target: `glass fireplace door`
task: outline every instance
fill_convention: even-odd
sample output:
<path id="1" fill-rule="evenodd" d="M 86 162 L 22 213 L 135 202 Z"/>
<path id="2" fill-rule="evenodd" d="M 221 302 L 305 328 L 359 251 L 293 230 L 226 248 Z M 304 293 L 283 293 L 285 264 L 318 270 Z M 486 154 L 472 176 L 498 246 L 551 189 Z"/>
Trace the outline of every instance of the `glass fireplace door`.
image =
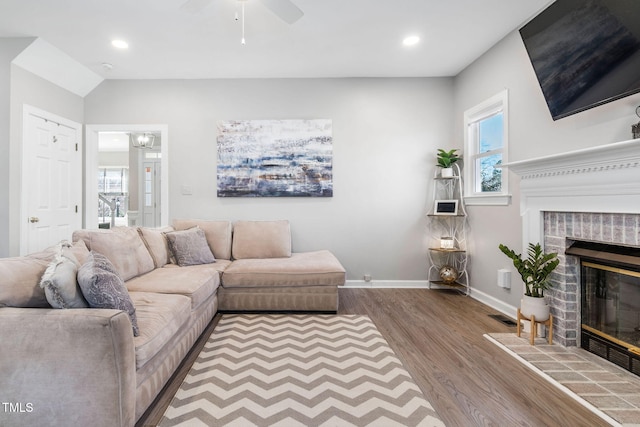
<path id="1" fill-rule="evenodd" d="M 616 267 L 589 262 L 582 262 L 582 293 L 581 320 L 583 329 L 624 347 L 635 353 L 640 355 L 640 273 Z"/>

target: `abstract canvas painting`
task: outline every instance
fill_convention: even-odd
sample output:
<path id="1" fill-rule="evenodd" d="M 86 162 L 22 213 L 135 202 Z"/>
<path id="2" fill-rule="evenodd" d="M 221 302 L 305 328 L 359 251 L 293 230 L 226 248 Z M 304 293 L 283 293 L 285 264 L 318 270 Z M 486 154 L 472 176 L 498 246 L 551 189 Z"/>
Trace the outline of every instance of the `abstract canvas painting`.
<path id="1" fill-rule="evenodd" d="M 239 120 L 223 121 L 218 124 L 217 147 L 217 197 L 333 197 L 332 168 L 332 121 L 328 119 L 311 119 L 309 120 Z"/>

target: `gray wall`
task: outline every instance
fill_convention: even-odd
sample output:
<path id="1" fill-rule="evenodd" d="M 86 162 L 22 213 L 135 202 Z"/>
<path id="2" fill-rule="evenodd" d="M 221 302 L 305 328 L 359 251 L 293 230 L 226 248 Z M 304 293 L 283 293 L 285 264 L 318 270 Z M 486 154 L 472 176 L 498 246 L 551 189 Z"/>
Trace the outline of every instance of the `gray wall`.
<path id="1" fill-rule="evenodd" d="M 509 92 L 509 161 L 517 161 L 631 139 L 631 125 L 639 121 L 634 109 L 640 104 L 640 93 L 554 122 L 549 113 L 525 49 L 517 30 L 509 35 L 455 78 L 454 139 L 463 147 L 463 113 L 468 109 L 506 88 Z M 512 290 L 506 291 L 497 287 L 497 268 L 512 268 L 512 263 L 497 249 L 498 243 L 504 243 L 520 252 L 522 246 L 519 187 L 519 178 L 509 172 L 509 186 L 514 199 L 509 207 L 469 206 L 472 257 L 470 275 L 473 287 L 490 296 L 514 306 L 518 306 L 522 291 L 522 284 L 516 272 L 513 277 Z"/>
<path id="2" fill-rule="evenodd" d="M 414 79 L 265 79 L 141 81 L 107 80 L 85 98 L 85 124 L 117 124 L 160 123 L 169 125 L 169 193 L 171 218 L 240 219 L 287 219 L 291 220 L 294 252 L 329 248 L 338 256 L 348 271 L 348 278 L 359 280 L 365 274 L 371 274 L 374 280 L 426 280 L 425 217 L 429 180 L 433 173 L 436 148 L 451 146 L 453 83 L 451 78 L 418 78 Z M 334 180 L 334 198 L 216 198 L 216 121 L 228 119 L 299 119 L 303 118 L 328 118 L 333 120 Z M 182 185 L 192 186 L 193 195 L 181 195 Z"/>
<path id="3" fill-rule="evenodd" d="M 10 216 L 9 221 L 10 227 L 9 238 L 10 242 L 9 251 L 10 255 L 18 255 L 20 251 L 20 204 L 22 141 L 23 117 L 23 105 L 29 105 L 61 117 L 81 124 L 84 123 L 84 99 L 17 66 L 11 65 L 11 81 L 10 102 L 11 106 L 10 169 L 11 186 L 9 199 L 10 203 Z"/>
<path id="4" fill-rule="evenodd" d="M 11 61 L 35 39 L 32 38 L 0 38 L 0 257 L 9 257 L 10 249 L 9 233 L 10 227 L 10 136 L 10 116 L 11 104 L 10 100 L 11 88 Z"/>

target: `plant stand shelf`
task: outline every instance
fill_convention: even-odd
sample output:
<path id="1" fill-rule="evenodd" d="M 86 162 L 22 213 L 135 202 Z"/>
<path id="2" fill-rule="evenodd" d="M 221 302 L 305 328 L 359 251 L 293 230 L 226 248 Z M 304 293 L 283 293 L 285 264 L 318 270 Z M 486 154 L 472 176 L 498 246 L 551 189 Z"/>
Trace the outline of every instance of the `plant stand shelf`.
<path id="1" fill-rule="evenodd" d="M 464 203 L 463 192 L 463 186 L 460 168 L 457 164 L 452 164 L 453 176 L 449 177 L 438 176 L 437 171 L 434 175 L 433 182 L 433 190 L 431 194 L 433 205 L 427 213 L 428 225 L 428 239 L 427 254 L 429 265 L 427 274 L 429 288 L 434 285 L 440 288 L 448 288 L 462 292 L 468 296 L 470 292 L 470 283 L 467 270 L 468 259 L 466 233 L 467 221 L 467 214 Z M 447 267 L 455 270 L 456 276 L 454 281 L 445 281 L 440 274 L 440 270 Z M 439 202 L 444 202 L 455 205 L 457 210 L 442 212 L 437 207 Z"/>
<path id="2" fill-rule="evenodd" d="M 525 320 L 530 321 L 530 344 L 535 346 L 536 328 L 537 330 L 536 324 L 544 324 L 547 328 L 548 341 L 549 345 L 552 345 L 553 327 L 553 315 L 550 314 L 548 319 L 544 321 L 535 320 L 535 316 L 533 315 L 529 318 L 522 315 L 520 308 L 517 308 L 517 336 L 520 337 L 521 335 L 521 320 Z"/>

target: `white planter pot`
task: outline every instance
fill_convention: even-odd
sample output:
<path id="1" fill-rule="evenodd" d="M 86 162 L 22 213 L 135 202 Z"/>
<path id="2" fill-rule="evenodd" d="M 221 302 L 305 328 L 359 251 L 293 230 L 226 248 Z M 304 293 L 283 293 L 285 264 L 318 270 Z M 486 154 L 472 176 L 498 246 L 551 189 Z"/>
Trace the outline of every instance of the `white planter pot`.
<path id="1" fill-rule="evenodd" d="M 524 295 L 521 301 L 521 314 L 525 317 L 530 319 L 533 314 L 536 321 L 545 321 L 549 319 L 550 309 L 544 298 L 537 298 Z"/>
<path id="2" fill-rule="evenodd" d="M 449 178 L 453 177 L 453 168 L 442 168 L 441 171 L 441 177 L 444 178 Z"/>

